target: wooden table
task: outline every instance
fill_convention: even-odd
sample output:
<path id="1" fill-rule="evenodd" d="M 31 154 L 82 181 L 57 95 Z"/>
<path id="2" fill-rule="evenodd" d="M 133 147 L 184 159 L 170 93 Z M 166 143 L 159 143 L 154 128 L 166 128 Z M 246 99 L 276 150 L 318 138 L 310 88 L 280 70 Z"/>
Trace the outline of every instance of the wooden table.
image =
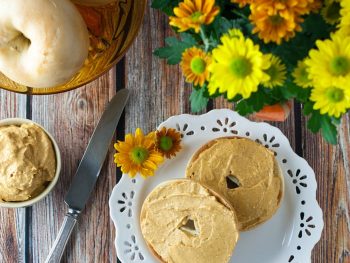
<path id="1" fill-rule="evenodd" d="M 116 138 L 123 138 L 125 133 L 134 132 L 137 127 L 141 127 L 146 132 L 155 129 L 159 123 L 173 115 L 190 112 L 189 101 L 191 87 L 184 82 L 180 69 L 174 66 L 167 66 L 165 62 L 153 56 L 152 52 L 156 47 L 163 46 L 165 37 L 173 34 L 168 26 L 167 18 L 149 7 L 146 14 L 140 34 L 122 61 L 106 75 L 86 86 L 70 92 L 47 96 L 27 96 L 0 90 L 0 118 L 21 117 L 31 119 L 41 124 L 54 135 L 62 152 L 63 164 L 60 180 L 52 193 L 43 201 L 32 207 L 23 209 L 0 209 L 0 263 L 25 262 L 44 262 L 61 224 L 66 210 L 64 197 L 93 130 L 105 106 L 118 89 L 125 87 L 131 91 L 131 97 L 116 133 Z M 272 123 L 279 127 L 289 139 L 296 152 L 307 160 L 315 171 L 318 183 L 317 198 L 324 212 L 325 227 L 322 237 L 313 252 L 312 262 L 323 263 L 350 263 L 350 115 L 343 118 L 339 133 L 339 145 L 330 147 L 319 135 L 312 135 L 305 127 L 305 119 L 300 115 L 300 105 L 294 105 L 294 111 L 285 123 Z M 91 200 L 78 222 L 64 256 L 63 262 L 117 262 L 114 246 L 115 231 L 108 212 L 108 200 L 112 189 L 120 175 L 113 163 L 113 147 L 111 143 L 110 151 Z M 209 104 L 207 111 L 216 108 L 232 108 L 232 104 L 227 103 L 220 98 Z"/>

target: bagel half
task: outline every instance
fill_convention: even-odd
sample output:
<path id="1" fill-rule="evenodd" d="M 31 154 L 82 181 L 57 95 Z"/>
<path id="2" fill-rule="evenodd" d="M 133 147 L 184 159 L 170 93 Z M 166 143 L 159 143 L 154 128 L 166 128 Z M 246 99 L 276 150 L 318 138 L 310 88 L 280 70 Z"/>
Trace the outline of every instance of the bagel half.
<path id="1" fill-rule="evenodd" d="M 68 0 L 0 0 L 0 71 L 9 78 L 18 83 L 29 87 L 42 88 L 53 87 L 67 82 L 80 70 L 88 54 L 89 42 L 88 32 L 85 23 L 82 18 L 76 7 Z"/>
<path id="2" fill-rule="evenodd" d="M 186 179 L 179 179 L 166 182 L 159 185 L 148 195 L 143 204 L 140 217 L 141 230 L 144 238 L 151 251 L 161 262 L 170 263 L 201 263 L 205 262 L 218 263 L 223 263 L 228 262 L 231 256 L 238 239 L 239 233 L 236 224 L 235 214 L 228 202 L 211 190 L 194 181 Z"/>
<path id="3" fill-rule="evenodd" d="M 237 137 L 225 137 L 210 141 L 199 149 L 193 156 L 188 165 L 186 172 L 186 177 L 196 181 L 214 190 L 228 200 L 235 210 L 240 231 L 244 231 L 249 230 L 261 224 L 271 218 L 275 213 L 280 205 L 283 195 L 284 184 L 282 174 L 273 152 L 262 145 L 249 139 Z"/>

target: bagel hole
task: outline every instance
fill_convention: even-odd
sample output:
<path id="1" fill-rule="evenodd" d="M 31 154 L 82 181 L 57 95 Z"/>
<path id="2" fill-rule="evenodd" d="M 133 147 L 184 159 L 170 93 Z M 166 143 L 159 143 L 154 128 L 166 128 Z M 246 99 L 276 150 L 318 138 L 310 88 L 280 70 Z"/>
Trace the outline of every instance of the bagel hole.
<path id="1" fill-rule="evenodd" d="M 195 237 L 199 235 L 199 233 L 197 229 L 196 224 L 194 220 L 190 218 L 185 218 L 182 222 L 179 228 L 182 231 L 186 234 Z"/>
<path id="2" fill-rule="evenodd" d="M 28 48 L 31 44 L 31 40 L 28 38 L 22 33 L 20 33 L 14 38 L 10 41 L 9 41 L 8 45 L 15 50 L 19 52 L 20 52 Z"/>
<path id="3" fill-rule="evenodd" d="M 241 186 L 240 182 L 239 182 L 238 178 L 231 174 L 227 176 L 226 175 L 226 180 L 227 188 L 230 189 L 235 189 Z"/>

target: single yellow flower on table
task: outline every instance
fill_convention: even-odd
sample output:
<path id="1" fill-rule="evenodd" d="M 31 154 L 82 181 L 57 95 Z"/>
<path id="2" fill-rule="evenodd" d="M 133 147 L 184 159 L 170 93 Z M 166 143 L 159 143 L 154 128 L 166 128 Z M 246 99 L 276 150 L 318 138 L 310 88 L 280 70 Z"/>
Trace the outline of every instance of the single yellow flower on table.
<path id="1" fill-rule="evenodd" d="M 163 161 L 163 155 L 157 151 L 155 147 L 155 132 L 152 132 L 145 136 L 139 127 L 136 131 L 134 136 L 131 134 L 127 134 L 125 137 L 125 141 L 118 141 L 114 146 L 117 152 L 114 156 L 117 167 L 121 167 L 121 171 L 131 177 L 135 177 L 138 172 L 141 176 L 145 178 L 149 176 L 153 176 L 154 172 Z"/>
<path id="2" fill-rule="evenodd" d="M 176 130 L 172 128 L 167 129 L 165 126 L 158 131 L 156 131 L 156 138 L 157 136 L 156 143 L 156 147 L 161 154 L 165 157 L 169 159 L 177 155 L 175 154 L 181 150 L 181 133 Z"/>
<path id="3" fill-rule="evenodd" d="M 350 88 L 349 83 L 342 81 L 335 85 L 324 85 L 320 84 L 314 87 L 312 90 L 310 98 L 311 101 L 315 102 L 314 107 L 315 110 L 320 110 L 320 114 L 328 114 L 329 116 L 333 116 L 337 118 L 339 117 L 347 111 L 347 109 L 350 109 Z"/>
<path id="4" fill-rule="evenodd" d="M 312 87 L 312 81 L 309 77 L 308 68 L 304 61 L 298 61 L 297 67 L 294 70 L 292 74 L 292 75 L 294 78 L 294 83 L 303 88 L 307 88 Z"/>
<path id="5" fill-rule="evenodd" d="M 321 11 L 321 14 L 326 22 L 333 25 L 339 22 L 341 17 L 340 14 L 341 7 L 340 5 L 340 1 L 338 0 L 327 0 L 326 2 L 325 0 L 324 6 Z"/>
<path id="6" fill-rule="evenodd" d="M 209 54 L 206 53 L 202 50 L 196 47 L 191 47 L 193 48 L 186 49 L 182 55 L 182 59 L 180 65 L 187 82 L 193 83 L 195 85 L 204 86 L 205 81 L 209 80 L 210 72 L 209 74 L 208 67 L 212 60 Z"/>
<path id="7" fill-rule="evenodd" d="M 179 3 L 179 6 L 174 8 L 174 12 L 175 16 L 169 17 L 170 21 L 170 25 L 178 28 L 180 32 L 186 31 L 190 29 L 194 29 L 197 34 L 200 30 L 201 25 L 207 25 L 212 23 L 217 15 L 219 14 L 220 10 L 218 6 L 215 6 L 215 0 L 185 0 Z"/>
<path id="8" fill-rule="evenodd" d="M 262 83 L 263 86 L 268 88 L 272 88 L 280 86 L 283 86 L 286 79 L 286 67 L 282 62 L 280 58 L 272 54 L 268 54 L 267 57 L 270 62 L 270 67 L 264 72 L 271 78 L 267 81 Z"/>
<path id="9" fill-rule="evenodd" d="M 231 99 L 240 94 L 244 98 L 250 97 L 251 93 L 257 91 L 259 83 L 269 81 L 269 76 L 264 71 L 269 68 L 270 63 L 267 57 L 259 50 L 259 46 L 254 44 L 251 39 L 246 39 L 243 37 L 237 37 L 226 34 L 221 39 L 222 44 L 217 46 L 212 52 L 213 61 L 209 68 L 211 75 L 208 89 L 210 94 L 215 94 L 218 88 L 220 93 L 227 93 L 227 98 Z"/>
<path id="10" fill-rule="evenodd" d="M 345 81 L 350 84 L 350 38 L 343 38 L 337 34 L 336 34 L 330 39 L 322 41 L 320 40 L 316 41 L 316 46 L 319 48 L 310 50 L 309 55 L 310 58 L 306 59 L 305 62 L 308 68 L 309 76 L 313 81 L 314 84 L 320 83 L 324 83 L 326 85 L 336 85 L 340 81 Z"/>

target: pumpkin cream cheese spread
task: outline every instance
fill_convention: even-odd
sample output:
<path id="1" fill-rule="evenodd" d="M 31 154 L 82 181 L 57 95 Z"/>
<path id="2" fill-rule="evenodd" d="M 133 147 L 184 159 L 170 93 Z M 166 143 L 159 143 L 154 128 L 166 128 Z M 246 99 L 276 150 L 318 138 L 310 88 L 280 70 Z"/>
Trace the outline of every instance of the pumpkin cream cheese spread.
<path id="1" fill-rule="evenodd" d="M 161 262 L 186 263 L 201 263 L 210 261 L 212 263 L 224 263 L 229 261 L 239 236 L 238 230 L 236 226 L 235 214 L 228 204 L 214 193 L 209 190 L 198 183 L 187 179 L 180 179 L 164 183 L 155 188 L 146 199 L 143 205 L 140 218 L 142 233 L 148 245 Z"/>
<path id="2" fill-rule="evenodd" d="M 274 153 L 263 146 L 251 140 L 237 137 L 221 138 L 212 141 L 205 145 L 197 151 L 188 165 L 186 173 L 187 178 L 195 180 L 212 189 L 216 192 L 220 194 L 231 203 L 236 213 L 240 230 L 244 231 L 252 228 L 270 219 L 277 210 L 280 204 L 283 193 L 283 181 L 280 169 L 274 156 Z"/>
<path id="3" fill-rule="evenodd" d="M 52 143 L 46 133 L 39 127 L 33 124 L 23 124 L 20 126 L 6 126 L 0 127 L 0 201 L 24 201 L 32 198 L 40 194 L 53 179 L 55 175 L 56 165 L 55 155 Z"/>

